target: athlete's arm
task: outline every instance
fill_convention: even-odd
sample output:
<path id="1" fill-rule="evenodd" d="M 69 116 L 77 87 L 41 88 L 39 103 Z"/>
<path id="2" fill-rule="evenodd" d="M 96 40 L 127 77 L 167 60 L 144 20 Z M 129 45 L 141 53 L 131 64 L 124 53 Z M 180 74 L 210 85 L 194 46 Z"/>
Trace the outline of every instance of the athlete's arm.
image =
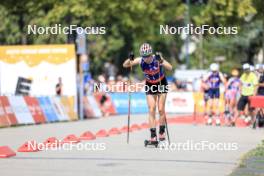
<path id="1" fill-rule="evenodd" d="M 225 86 L 225 90 L 227 90 L 232 81 L 230 80 L 232 79 L 229 79 L 226 84 Z"/>
<path id="2" fill-rule="evenodd" d="M 170 71 L 172 70 L 172 65 L 167 61 L 163 58 L 162 59 L 162 64 L 164 68 Z"/>
<path id="3" fill-rule="evenodd" d="M 201 89 L 202 91 L 207 90 L 209 89 L 208 85 L 206 84 L 207 83 L 202 80 L 201 81 Z"/>
<path id="4" fill-rule="evenodd" d="M 209 72 L 205 74 L 202 80 L 205 82 L 208 81 L 209 78 L 211 74 L 211 72 Z"/>
<path id="5" fill-rule="evenodd" d="M 129 58 L 124 61 L 123 66 L 124 68 L 128 68 L 132 66 L 136 65 L 140 63 L 141 59 L 142 58 L 138 57 L 133 60 L 129 59 Z"/>
<path id="6" fill-rule="evenodd" d="M 257 76 L 255 75 L 252 82 L 254 87 L 254 95 L 258 94 L 257 93 L 258 87 L 259 87 L 258 80 Z"/>
<path id="7" fill-rule="evenodd" d="M 261 75 L 258 79 L 259 81 L 258 86 L 260 87 L 264 87 L 264 83 Z"/>
<path id="8" fill-rule="evenodd" d="M 221 71 L 219 75 L 222 82 L 226 87 L 227 80 L 226 82 L 226 79 L 222 73 L 221 74 Z"/>

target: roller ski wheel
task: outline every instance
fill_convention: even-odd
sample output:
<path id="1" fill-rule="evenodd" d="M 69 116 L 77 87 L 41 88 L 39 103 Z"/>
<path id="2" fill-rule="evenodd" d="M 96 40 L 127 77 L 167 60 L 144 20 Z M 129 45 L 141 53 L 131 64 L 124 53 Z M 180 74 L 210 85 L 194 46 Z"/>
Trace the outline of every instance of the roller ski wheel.
<path id="1" fill-rule="evenodd" d="M 219 118 L 216 118 L 215 123 L 216 126 L 221 126 L 221 122 Z"/>
<path id="2" fill-rule="evenodd" d="M 209 117 L 207 120 L 206 125 L 211 126 L 213 121 L 212 118 Z"/>
<path id="3" fill-rule="evenodd" d="M 159 144 L 159 141 L 155 140 L 146 140 L 145 139 L 144 144 L 145 147 L 150 146 L 155 146 L 153 147 L 157 148 Z"/>

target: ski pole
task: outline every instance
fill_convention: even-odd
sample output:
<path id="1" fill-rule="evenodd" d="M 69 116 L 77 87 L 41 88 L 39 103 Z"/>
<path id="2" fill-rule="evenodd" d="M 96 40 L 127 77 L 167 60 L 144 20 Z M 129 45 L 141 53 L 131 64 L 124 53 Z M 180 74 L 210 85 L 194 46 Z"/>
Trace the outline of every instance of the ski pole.
<path id="1" fill-rule="evenodd" d="M 127 126 L 128 124 L 127 133 L 127 144 L 129 144 L 129 140 L 130 128 L 130 122 L 131 106 L 131 96 L 130 87 L 128 87 L 128 115 Z M 132 51 L 129 55 L 130 59 L 129 57 L 130 61 L 130 66 L 129 81 L 129 86 L 131 86 L 131 81 L 132 65 L 131 60 L 135 59 L 134 58 L 134 55 Z"/>
<path id="2" fill-rule="evenodd" d="M 166 111 L 164 115 L 165 116 L 164 120 L 165 118 L 165 125 L 166 131 L 168 138 L 168 142 L 170 146 L 170 139 L 168 127 L 166 115 Z M 160 71 L 161 73 L 160 65 L 160 61 L 158 61 L 159 76 L 159 84 L 161 88 L 161 78 L 160 80 L 161 76 L 160 73 L 161 75 Z M 160 54 L 158 53 L 155 54 L 160 56 L 157 57 L 161 57 Z M 158 96 L 158 97 L 160 101 L 160 98 L 161 94 Z"/>

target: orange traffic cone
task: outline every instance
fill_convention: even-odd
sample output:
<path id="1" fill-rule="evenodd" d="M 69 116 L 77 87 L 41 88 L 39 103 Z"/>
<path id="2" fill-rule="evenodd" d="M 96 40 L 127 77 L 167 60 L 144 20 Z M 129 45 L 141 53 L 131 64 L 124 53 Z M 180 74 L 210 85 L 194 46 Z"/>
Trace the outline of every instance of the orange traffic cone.
<path id="1" fill-rule="evenodd" d="M 45 140 L 43 144 L 45 145 L 45 147 L 51 148 L 58 147 L 60 145 L 60 141 L 55 137 L 49 137 L 49 138 Z"/>
<path id="2" fill-rule="evenodd" d="M 110 135 L 105 131 L 107 130 L 102 129 L 100 130 L 96 133 L 96 137 L 107 137 Z"/>
<path id="3" fill-rule="evenodd" d="M 16 155 L 16 154 L 12 149 L 7 146 L 0 146 L 0 158 L 6 158 L 11 157 Z"/>
<path id="4" fill-rule="evenodd" d="M 92 132 L 88 131 L 85 132 L 81 135 L 79 139 L 82 140 L 92 140 L 96 139 L 96 137 Z"/>
<path id="5" fill-rule="evenodd" d="M 131 127 L 132 132 L 133 131 L 137 131 L 142 129 L 141 128 L 138 124 L 133 124 Z"/>
<path id="6" fill-rule="evenodd" d="M 73 134 L 71 134 L 67 136 L 62 140 L 62 143 L 79 143 L 80 141 L 80 139 Z"/>
<path id="7" fill-rule="evenodd" d="M 119 128 L 111 128 L 109 131 L 109 135 L 117 135 L 122 133 L 117 129 Z"/>
<path id="8" fill-rule="evenodd" d="M 140 125 L 141 129 L 145 129 L 149 128 L 149 124 L 145 122 Z"/>
<path id="9" fill-rule="evenodd" d="M 18 152 L 35 152 L 40 151 L 38 147 L 38 143 L 37 142 L 33 140 L 34 141 L 28 141 L 23 144 L 23 145 L 18 148 Z"/>
<path id="10" fill-rule="evenodd" d="M 126 133 L 128 130 L 128 126 L 124 126 L 119 130 L 123 133 Z M 130 127 L 129 132 L 133 132 L 133 131 Z"/>

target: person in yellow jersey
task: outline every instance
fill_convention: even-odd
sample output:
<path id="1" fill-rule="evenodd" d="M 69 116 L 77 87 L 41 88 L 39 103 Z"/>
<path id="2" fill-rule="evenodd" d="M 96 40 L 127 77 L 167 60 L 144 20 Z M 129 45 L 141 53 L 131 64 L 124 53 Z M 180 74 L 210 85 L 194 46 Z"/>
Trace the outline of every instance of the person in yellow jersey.
<path id="1" fill-rule="evenodd" d="M 249 97 L 255 95 L 256 90 L 258 83 L 258 79 L 255 73 L 251 72 L 250 67 L 251 66 L 247 63 L 245 64 L 243 64 L 243 69 L 244 73 L 242 74 L 240 78 L 241 84 L 241 95 L 238 102 L 237 107 L 237 112 L 233 124 L 234 126 L 236 118 L 241 114 L 244 114 L 246 107 L 249 103 Z M 246 119 L 245 117 L 246 122 L 250 122 L 251 121 L 251 117 L 253 117 L 254 110 L 248 106 L 249 108 L 249 109 L 245 115 L 246 115 Z"/>

